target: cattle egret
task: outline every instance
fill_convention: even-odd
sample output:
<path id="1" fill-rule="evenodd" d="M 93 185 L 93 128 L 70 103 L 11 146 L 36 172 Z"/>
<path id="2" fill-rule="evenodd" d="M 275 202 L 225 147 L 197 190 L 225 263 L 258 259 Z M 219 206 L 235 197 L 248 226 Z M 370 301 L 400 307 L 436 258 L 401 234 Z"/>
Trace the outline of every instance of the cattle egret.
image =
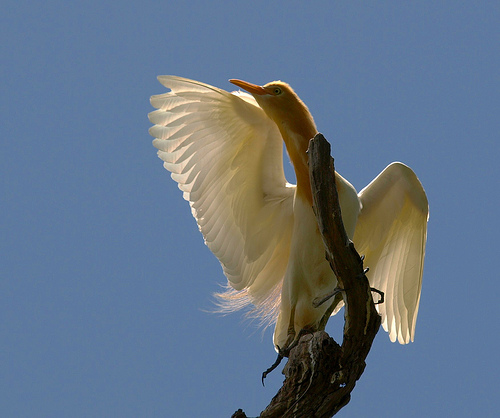
<path id="1" fill-rule="evenodd" d="M 310 140 L 318 132 L 309 110 L 288 84 L 278 81 L 261 86 L 238 80 L 229 81 L 246 91 L 228 92 L 200 82 L 173 76 L 159 76 L 159 81 L 171 91 L 151 97 L 151 105 L 157 109 L 148 115 L 154 126 L 149 129 L 159 156 L 188 201 L 206 244 L 219 260 L 229 283 L 228 290 L 220 295 L 224 308 L 234 310 L 252 304 L 258 317 L 276 322 L 273 341 L 278 350 L 290 347 L 302 329 L 318 330 L 323 328 L 333 305 L 335 314 L 343 305 L 341 297 L 315 308 L 312 301 L 330 294 L 338 282 L 325 257 L 325 250 L 313 211 L 306 150 Z M 428 204 L 424 189 L 413 171 L 404 164 L 396 162 L 389 165 L 367 186 L 358 194 L 349 182 L 336 173 L 336 181 L 345 229 L 360 254 L 364 254 L 370 286 L 385 293 L 385 303 L 377 305 L 384 327 L 393 342 L 397 339 L 402 345 L 413 341 L 420 297 L 427 228 Z M 298 185 L 289 184 L 284 177 L 282 147 L 283 141 L 295 171 Z"/>

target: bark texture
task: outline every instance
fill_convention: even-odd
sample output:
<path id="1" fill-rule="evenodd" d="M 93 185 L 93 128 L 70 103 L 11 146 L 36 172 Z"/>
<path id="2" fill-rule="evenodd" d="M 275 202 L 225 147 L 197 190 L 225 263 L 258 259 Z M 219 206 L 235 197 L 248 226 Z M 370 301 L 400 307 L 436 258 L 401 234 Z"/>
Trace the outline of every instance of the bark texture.
<path id="1" fill-rule="evenodd" d="M 260 418 L 283 417 L 307 417 L 326 418 L 334 415 L 349 402 L 351 394 L 366 365 L 365 360 L 380 326 L 380 317 L 375 308 L 370 287 L 364 272 L 362 260 L 347 236 L 342 221 L 335 180 L 334 160 L 330 155 L 330 145 L 320 133 L 309 144 L 309 168 L 315 213 L 325 246 L 326 256 L 338 280 L 338 286 L 342 291 L 345 307 L 345 320 L 343 340 L 341 347 L 323 330 L 302 336 L 297 346 L 291 350 L 288 361 L 283 371 L 285 378 L 283 385 L 269 405 L 261 414 Z M 233 416 L 241 418 L 247 416 L 239 409 Z"/>

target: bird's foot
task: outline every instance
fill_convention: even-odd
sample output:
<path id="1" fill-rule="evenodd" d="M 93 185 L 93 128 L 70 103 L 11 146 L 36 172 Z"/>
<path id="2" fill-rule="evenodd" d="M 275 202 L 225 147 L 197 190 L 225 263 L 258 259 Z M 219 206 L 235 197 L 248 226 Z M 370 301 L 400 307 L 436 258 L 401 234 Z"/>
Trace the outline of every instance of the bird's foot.
<path id="1" fill-rule="evenodd" d="M 375 288 L 371 287 L 370 290 L 380 295 L 380 299 L 376 302 L 373 303 L 376 304 L 380 304 L 384 303 L 385 298 L 384 296 L 384 292 L 381 291 Z M 369 270 L 368 266 L 367 268 L 364 269 L 363 273 L 358 276 L 358 278 L 363 278 Z M 364 260 L 364 256 L 365 255 L 361 256 L 362 260 Z"/>
<path id="2" fill-rule="evenodd" d="M 281 353 L 281 350 L 278 346 L 278 355 L 276 361 L 267 369 L 262 373 L 262 382 L 263 386 L 265 386 L 264 381 L 268 374 L 270 374 L 273 370 L 277 368 L 285 356 Z"/>
<path id="3" fill-rule="evenodd" d="M 375 305 L 384 303 L 385 297 L 384 292 L 381 291 L 375 288 L 370 287 L 372 288 L 370 288 L 371 291 L 376 293 L 380 295 L 380 299 L 376 302 L 374 302 Z"/>
<path id="4" fill-rule="evenodd" d="M 286 342 L 284 348 L 277 346 L 278 354 L 276 361 L 266 370 L 262 374 L 262 383 L 264 387 L 264 381 L 268 374 L 270 374 L 273 370 L 277 368 L 281 362 L 285 357 L 289 357 L 290 351 L 297 346 L 301 337 L 307 334 L 310 334 L 314 332 L 314 330 L 307 328 L 303 328 L 295 338 L 295 333 L 289 334 Z"/>

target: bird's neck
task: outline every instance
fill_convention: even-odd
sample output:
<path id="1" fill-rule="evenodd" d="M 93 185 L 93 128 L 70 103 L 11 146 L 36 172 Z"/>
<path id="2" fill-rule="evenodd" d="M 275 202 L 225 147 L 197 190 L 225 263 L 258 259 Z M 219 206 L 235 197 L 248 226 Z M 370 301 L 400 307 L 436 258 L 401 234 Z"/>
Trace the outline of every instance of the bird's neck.
<path id="1" fill-rule="evenodd" d="M 309 141 L 316 135 L 317 130 L 312 119 L 311 122 L 301 126 L 300 130 L 284 129 L 281 132 L 289 155 L 295 171 L 297 182 L 296 195 L 308 201 L 312 206 L 312 195 L 309 174 L 307 150 L 309 145 Z"/>

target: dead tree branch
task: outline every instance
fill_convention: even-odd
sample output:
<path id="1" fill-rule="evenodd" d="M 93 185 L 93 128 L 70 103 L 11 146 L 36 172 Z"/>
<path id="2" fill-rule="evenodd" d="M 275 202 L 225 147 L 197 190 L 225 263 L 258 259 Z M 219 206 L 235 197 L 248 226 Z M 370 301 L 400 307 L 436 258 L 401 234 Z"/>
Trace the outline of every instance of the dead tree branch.
<path id="1" fill-rule="evenodd" d="M 330 155 L 330 145 L 320 133 L 309 144 L 309 170 L 315 211 L 320 231 L 323 237 L 327 258 L 338 279 L 338 287 L 342 290 L 345 306 L 345 322 L 342 346 L 338 345 L 326 332 L 320 331 L 303 336 L 298 344 L 291 352 L 283 372 L 286 377 L 282 387 L 266 409 L 261 413 L 260 418 L 283 417 L 309 417 L 324 418 L 333 416 L 348 403 L 356 382 L 361 376 L 366 365 L 365 361 L 381 322 L 374 305 L 369 284 L 364 272 L 362 260 L 347 236 L 342 221 L 335 180 L 334 160 Z"/>

